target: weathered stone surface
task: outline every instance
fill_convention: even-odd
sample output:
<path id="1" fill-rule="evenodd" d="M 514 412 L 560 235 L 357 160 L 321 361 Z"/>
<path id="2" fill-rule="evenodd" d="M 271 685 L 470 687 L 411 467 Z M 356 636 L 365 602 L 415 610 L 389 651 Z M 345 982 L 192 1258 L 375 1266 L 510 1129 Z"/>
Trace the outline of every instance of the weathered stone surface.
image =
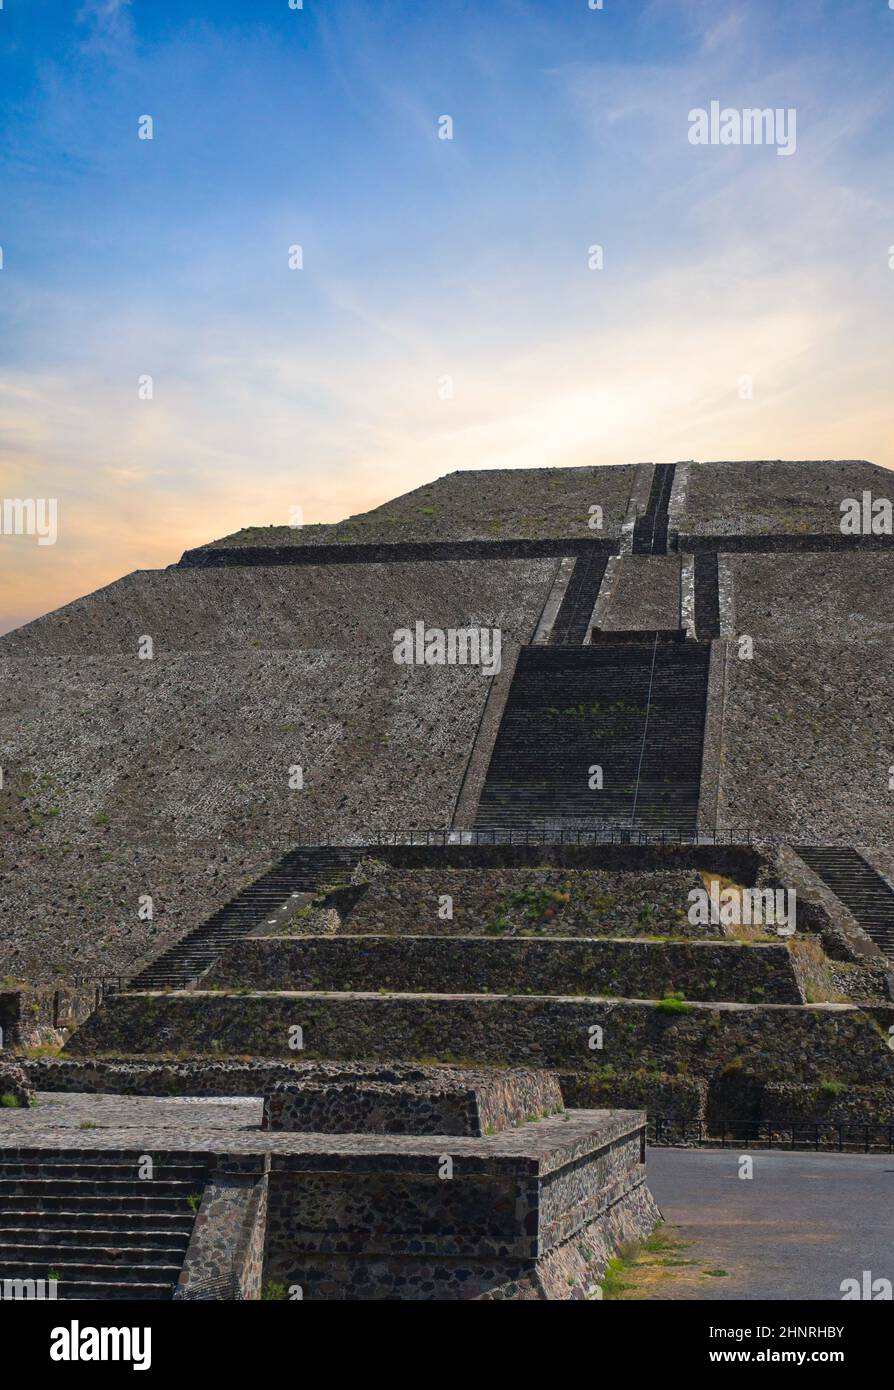
<path id="1" fill-rule="evenodd" d="M 611 467 L 465 470 L 447 475 L 367 512 L 333 525 L 279 526 L 252 526 L 213 543 L 213 547 L 315 545 L 438 540 L 462 540 L 535 537 L 578 537 L 592 541 L 590 506 L 596 504 L 603 508 L 602 536 L 618 536 L 636 478 L 636 465 L 620 465 Z"/>
<path id="2" fill-rule="evenodd" d="M 256 1300 L 261 1297 L 264 1279 L 264 1255 L 267 1221 L 267 1173 L 228 1172 L 226 1161 L 218 1164 L 215 1174 L 205 1188 L 174 1296 L 175 1300 Z"/>
<path id="3" fill-rule="evenodd" d="M 576 1298 L 591 1296 L 610 1256 L 623 1241 L 646 1235 L 659 1216 L 645 1182 L 645 1116 L 634 1111 L 576 1112 L 524 1125 L 492 1137 L 299 1134 L 267 1131 L 204 1129 L 195 1112 L 179 1131 L 147 1121 L 144 1129 L 86 1129 L 75 1138 L 51 1127 L 42 1131 L 39 1114 L 29 1133 L 0 1131 L 0 1155 L 15 1160 L 83 1163 L 89 1156 L 136 1163 L 147 1153 L 160 1165 L 173 1160 L 202 1166 L 208 1176 L 175 1298 L 257 1298 L 262 1287 L 283 1290 L 282 1297 L 367 1299 Z"/>
<path id="4" fill-rule="evenodd" d="M 34 1093 L 24 1070 L 14 1061 L 0 1055 L 0 1124 L 4 1113 L 7 1109 L 28 1108 L 32 1103 Z"/>
<path id="5" fill-rule="evenodd" d="M 787 945 L 701 942 L 674 942 L 563 938 L 372 936 L 337 936 L 315 937 L 253 937 L 235 944 L 202 980 L 203 988 L 227 990 L 245 987 L 268 990 L 368 991 L 382 989 L 402 992 L 594 995 L 660 999 L 676 992 L 688 999 L 719 999 L 736 1002 L 796 1003 L 805 1001 Z"/>
<path id="6" fill-rule="evenodd" d="M 61 1045 L 77 1025 L 87 1018 L 98 1003 L 99 995 L 95 987 L 48 986 L 35 988 L 23 985 L 14 985 L 8 988 L 0 988 L 0 1047 L 16 1050 L 49 1045 Z"/>
<path id="7" fill-rule="evenodd" d="M 553 579 L 557 560 L 546 558 L 325 566 L 140 570 L 0 638 L 0 656 L 9 657 L 120 655 L 135 659 L 141 636 L 152 635 L 156 658 L 178 653 L 357 650 L 358 646 L 391 653 L 394 631 L 422 617 L 429 626 L 463 626 L 469 621 L 500 628 L 506 643 L 528 641 Z"/>
<path id="8" fill-rule="evenodd" d="M 268 868 L 277 853 L 348 826 L 353 834 L 376 834 L 382 824 L 425 825 L 448 823 L 489 685 L 475 667 L 408 667 L 395 665 L 389 652 L 280 652 L 161 656 L 150 662 L 124 658 L 53 658 L 0 660 L 0 720 L 17 730 L 14 748 L 8 752 L 0 808 L 5 833 L 0 851 L 0 888 L 6 904 L 0 971 L 37 982 L 72 974 L 104 976 L 128 973 L 200 922 Z M 289 789 L 289 766 L 302 765 L 304 790 Z M 148 893 L 154 900 L 152 920 L 139 918 L 139 898 Z M 57 785 L 31 784 L 26 777 L 39 768 Z M 392 748 L 400 748 L 400 777 L 394 775 Z"/>
<path id="9" fill-rule="evenodd" d="M 665 869 L 645 854 L 637 871 L 633 857 L 629 867 L 560 865 L 542 862 L 557 856 L 553 850 L 534 849 L 531 856 L 542 860 L 538 867 L 499 863 L 466 868 L 454 864 L 396 865 L 372 873 L 368 885 L 358 884 L 358 893 L 333 897 L 344 932 L 407 935 L 515 935 L 636 937 L 654 935 L 704 939 L 705 935 L 723 936 L 721 927 L 697 927 L 688 922 L 689 890 L 705 886 L 698 868 L 673 862 Z M 315 926 L 312 914 L 295 924 L 301 935 Z M 452 917 L 439 915 L 443 895 L 450 896 Z"/>
<path id="10" fill-rule="evenodd" d="M 840 534 L 840 502 L 847 497 L 860 499 L 862 488 L 873 490 L 875 496 L 890 496 L 890 472 L 862 460 L 828 461 L 772 461 L 703 462 L 687 467 L 687 492 L 675 520 L 683 550 L 686 534 L 713 535 Z"/>
<path id="11" fill-rule="evenodd" d="M 597 625 L 604 630 L 621 631 L 671 629 L 681 626 L 681 555 L 660 556 L 624 555 L 610 559 L 596 613 Z"/>
<path id="12" fill-rule="evenodd" d="M 894 649 L 885 643 L 856 644 L 832 640 L 823 644 L 799 638 L 782 643 L 756 639 L 752 659 L 738 660 L 736 645 L 731 642 L 726 667 L 724 706 L 724 739 L 719 806 L 719 824 L 760 826 L 763 834 L 810 844 L 888 843 L 892 834 L 888 769 L 894 758 L 894 713 L 890 695 L 894 679 Z"/>
<path id="13" fill-rule="evenodd" d="M 747 1005 L 537 997 L 266 993 L 239 995 L 198 992 L 116 995 L 66 1044 L 69 1054 L 206 1054 L 216 1049 L 230 1055 L 288 1056 L 295 1026 L 302 1028 L 305 1056 L 330 1059 L 380 1059 L 526 1065 L 585 1072 L 610 1065 L 625 1069 L 646 1066 L 662 1071 L 704 1075 L 747 1063 L 768 1079 L 837 1079 L 868 1084 L 894 1081 L 894 1057 L 877 1018 L 878 1012 L 842 1005 Z M 592 1028 L 602 1028 L 601 1041 Z"/>
<path id="14" fill-rule="evenodd" d="M 738 555 L 725 557 L 724 562 L 731 577 L 734 632 L 785 642 L 794 635 L 817 642 L 858 643 L 891 639 L 894 634 L 894 617 L 890 597 L 894 583 L 894 551 L 845 554 L 827 553 L 777 556 L 767 555 Z M 894 491 L 894 478 L 888 488 Z"/>
<path id="15" fill-rule="evenodd" d="M 273 1278 L 301 1288 L 305 1298 L 346 1299 L 579 1298 L 591 1295 L 611 1253 L 622 1240 L 646 1235 L 659 1216 L 644 1181 L 642 1116 L 620 1112 L 574 1112 L 564 1121 L 544 1121 L 511 1136 L 522 1163 L 500 1151 L 500 1138 L 482 1141 L 476 1163 L 454 1142 L 437 1140 L 442 1152 L 395 1153 L 388 1163 L 356 1153 L 346 1168 L 330 1155 L 324 1168 L 296 1154 L 271 1156 L 267 1269 Z"/>

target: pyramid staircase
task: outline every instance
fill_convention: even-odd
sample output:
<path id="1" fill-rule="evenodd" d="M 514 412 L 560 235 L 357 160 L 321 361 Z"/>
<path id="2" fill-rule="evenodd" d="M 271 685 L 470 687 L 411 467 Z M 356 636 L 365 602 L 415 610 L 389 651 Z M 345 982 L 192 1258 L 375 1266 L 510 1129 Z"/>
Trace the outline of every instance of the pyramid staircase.
<path id="1" fill-rule="evenodd" d="M 601 640 L 589 647 L 523 647 L 499 730 L 475 820 L 475 828 L 512 827 L 551 829 L 639 828 L 692 836 L 696 831 L 710 648 L 698 643 L 662 639 L 657 633 L 635 633 Z M 590 768 L 602 767 L 601 790 L 590 789 Z"/>
<path id="2" fill-rule="evenodd" d="M 548 645 L 580 645 L 584 642 L 608 562 L 608 556 L 594 547 L 578 557 L 555 621 Z"/>
<path id="3" fill-rule="evenodd" d="M 357 860 L 357 851 L 343 848 L 315 847 L 293 851 L 286 855 L 266 873 L 244 889 L 197 928 L 156 959 L 129 983 L 135 989 L 183 988 L 198 979 L 218 958 L 226 947 L 246 935 L 273 913 L 282 911 L 291 899 L 303 893 L 313 893 L 321 886 L 343 881 Z"/>
<path id="4" fill-rule="evenodd" d="M 634 554 L 663 555 L 668 553 L 669 504 L 675 473 L 675 465 L 669 464 L 655 465 L 646 511 L 635 521 L 632 550 Z"/>
<path id="5" fill-rule="evenodd" d="M 54 1150 L 21 1148 L 0 1149 L 0 1281 L 58 1279 L 57 1299 L 144 1300 L 171 1298 L 181 1270 L 195 1219 L 194 1209 L 208 1179 L 208 1161 L 187 1152 L 171 1152 L 156 1161 L 152 1179 L 138 1177 L 141 1154 L 122 1150 Z"/>
<path id="6" fill-rule="evenodd" d="M 798 847 L 798 854 L 852 914 L 860 926 L 885 955 L 894 958 L 894 893 L 881 876 L 855 849 L 843 847 L 805 847 Z"/>

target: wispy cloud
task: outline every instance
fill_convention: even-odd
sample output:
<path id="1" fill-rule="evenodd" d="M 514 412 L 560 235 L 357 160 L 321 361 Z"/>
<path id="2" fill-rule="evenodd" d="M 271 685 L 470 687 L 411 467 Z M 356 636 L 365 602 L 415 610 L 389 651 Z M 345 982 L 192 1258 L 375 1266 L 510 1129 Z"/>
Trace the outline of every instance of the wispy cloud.
<path id="1" fill-rule="evenodd" d="M 810 61 L 798 59 L 774 5 L 658 1 L 610 17 L 585 14 L 581 23 L 516 4 L 449 25 L 408 11 L 396 46 L 393 11 L 283 14 L 268 30 L 226 5 L 200 11 L 207 33 L 147 30 L 155 10 L 93 0 L 72 43 L 104 42 L 116 79 L 97 88 L 91 62 L 55 60 L 32 103 L 37 117 L 20 143 L 30 198 L 20 198 L 3 282 L 14 327 L 0 394 L 0 495 L 58 496 L 63 535 L 55 548 L 0 538 L 0 631 L 139 566 L 170 564 L 184 548 L 251 523 L 282 522 L 297 503 L 309 521 L 336 520 L 453 469 L 613 463 L 652 458 L 864 456 L 892 467 L 888 247 L 894 240 L 891 155 L 879 135 L 892 116 L 887 79 L 870 44 L 822 41 L 822 25 L 812 30 Z M 798 106 L 798 155 L 782 161 L 765 149 L 694 149 L 687 141 L 687 112 L 715 98 L 731 103 Z M 161 115 L 152 148 L 138 145 L 134 122 L 146 98 Z M 445 109 L 458 117 L 455 146 L 435 141 L 434 120 Z M 213 29 L 215 18 L 245 25 L 239 45 Z M 305 270 L 288 272 L 286 247 L 305 244 Z M 605 270 L 588 270 L 587 246 L 604 244 Z M 137 378 L 154 376 L 154 400 L 138 400 Z M 754 400 L 739 399 L 741 375 L 753 376 Z M 506 48 L 490 41 L 502 22 Z"/>

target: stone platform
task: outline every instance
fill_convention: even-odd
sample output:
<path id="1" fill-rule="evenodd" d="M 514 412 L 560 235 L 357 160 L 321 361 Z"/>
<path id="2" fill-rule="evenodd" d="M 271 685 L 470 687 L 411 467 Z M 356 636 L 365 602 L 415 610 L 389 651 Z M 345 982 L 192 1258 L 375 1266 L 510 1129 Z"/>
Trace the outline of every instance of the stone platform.
<path id="1" fill-rule="evenodd" d="M 260 1098 L 143 1097 L 41 1092 L 37 1107 L 4 1112 L 0 1125 L 0 1169 L 15 1195 L 23 1175 L 31 1186 L 96 1175 L 99 1184 L 110 1171 L 132 1178 L 149 1155 L 162 1176 L 174 1166 L 208 1174 L 194 1189 L 201 1199 L 173 1296 L 178 1299 L 253 1299 L 262 1295 L 323 1300 L 580 1299 L 599 1296 L 598 1283 L 619 1244 L 648 1235 L 659 1215 L 645 1181 L 645 1114 L 606 1110 L 520 1115 L 521 1102 L 541 1107 L 559 1098 L 555 1079 L 538 1072 L 468 1073 L 419 1068 L 415 1082 L 370 1080 L 377 1070 L 344 1069 L 341 1082 L 331 1083 L 331 1065 L 315 1081 L 313 1068 L 264 1099 L 268 1120 L 344 1124 L 353 1102 L 356 1128 L 381 1124 L 380 1105 L 393 1112 L 405 1092 L 401 1123 L 427 1130 L 437 1115 L 445 1123 L 464 1122 L 467 1133 L 304 1132 L 264 1128 Z M 65 1250 L 46 1252 L 46 1259 L 62 1268 L 62 1297 L 87 1297 L 103 1276 L 103 1252 L 91 1245 L 89 1265 L 69 1272 Z M 118 1290 L 134 1289 L 119 1252 L 113 1252 Z M 506 1126 L 500 1133 L 481 1134 L 481 1115 Z M 157 1195 L 150 1179 L 138 1189 L 150 1201 Z M 81 1278 L 66 1294 L 66 1279 Z"/>
<path id="2" fill-rule="evenodd" d="M 309 1067 L 306 1076 L 278 1083 L 264 1100 L 264 1127 L 273 1130 L 334 1133 L 426 1134 L 484 1136 L 563 1112 L 564 1108 L 560 1086 L 554 1074 L 540 1071 L 385 1068 L 347 1069 Z"/>

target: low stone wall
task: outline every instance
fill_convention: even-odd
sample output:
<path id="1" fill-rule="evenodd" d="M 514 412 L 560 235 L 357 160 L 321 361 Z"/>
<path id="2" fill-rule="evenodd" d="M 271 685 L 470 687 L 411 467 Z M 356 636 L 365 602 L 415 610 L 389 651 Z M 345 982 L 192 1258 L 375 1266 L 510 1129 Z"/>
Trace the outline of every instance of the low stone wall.
<path id="1" fill-rule="evenodd" d="M 395 1072 L 390 1080 L 381 1079 L 381 1070 L 337 1083 L 327 1078 L 322 1067 L 323 1077 L 312 1071 L 308 1079 L 280 1083 L 265 1097 L 263 1122 L 266 1129 L 292 1132 L 422 1134 L 466 1135 L 476 1137 L 499 1132 L 561 1112 L 564 1106 L 557 1078 L 551 1073 L 519 1070 L 451 1072 L 447 1069 L 425 1068 L 424 1079 L 410 1081 Z"/>
<path id="2" fill-rule="evenodd" d="M 610 1065 L 588 1072 L 561 1072 L 559 1078 L 566 1105 L 570 1108 L 595 1109 L 605 1107 L 642 1108 L 651 1116 L 660 1115 L 676 1119 L 698 1119 L 705 1114 L 709 1087 L 709 1075 L 668 1074 L 655 1068 L 650 1069 L 635 1067 L 623 1068 Z"/>
<path id="3" fill-rule="evenodd" d="M 615 996 L 638 999 L 659 999 L 676 992 L 689 999 L 716 999 L 739 1002 L 794 1003 L 804 1002 L 787 946 L 725 942 L 662 942 L 541 938 L 312 936 L 308 937 L 254 937 L 237 942 L 201 981 L 204 989 L 256 988 L 268 990 L 372 991 L 381 989 L 408 992 L 479 994 L 484 993 Z"/>
<path id="4" fill-rule="evenodd" d="M 811 1086 L 799 1086 L 790 1082 L 771 1082 L 763 1088 L 760 1105 L 760 1119 L 792 1123 L 825 1124 L 847 1128 L 853 1126 L 894 1126 L 894 1089 L 889 1085 L 864 1086 L 859 1084 L 838 1086 L 834 1082 Z"/>
<path id="5" fill-rule="evenodd" d="M 173 1297 L 182 1300 L 259 1300 L 262 1294 L 264 1251 L 266 1237 L 268 1189 L 265 1154 L 253 1158 L 229 1163 L 223 1159 L 205 1188 L 180 1276 Z"/>
<path id="6" fill-rule="evenodd" d="M 609 1111 L 590 1114 L 579 1112 L 489 1140 L 451 1142 L 447 1137 L 393 1141 L 391 1151 L 370 1148 L 371 1140 L 351 1139 L 338 1152 L 271 1155 L 266 1277 L 290 1289 L 297 1285 L 305 1299 L 448 1299 L 583 1298 L 594 1295 L 605 1266 L 621 1241 L 645 1236 L 659 1216 L 645 1182 L 644 1115 Z"/>

